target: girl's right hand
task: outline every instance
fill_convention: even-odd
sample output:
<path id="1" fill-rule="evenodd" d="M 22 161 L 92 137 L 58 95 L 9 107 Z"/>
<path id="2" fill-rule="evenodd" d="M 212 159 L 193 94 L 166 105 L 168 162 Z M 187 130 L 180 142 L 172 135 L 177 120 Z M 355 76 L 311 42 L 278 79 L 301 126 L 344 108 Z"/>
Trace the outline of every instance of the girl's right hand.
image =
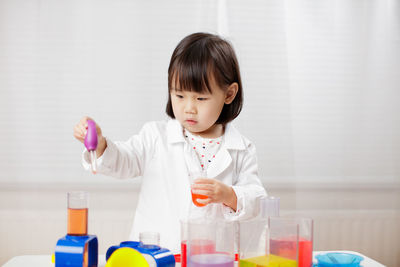
<path id="1" fill-rule="evenodd" d="M 92 118 L 85 116 L 76 124 L 73 130 L 73 134 L 76 139 L 83 143 L 87 132 L 88 125 L 87 121 L 89 120 L 93 120 L 94 121 Z M 106 141 L 102 134 L 102 133 L 101 129 L 97 123 L 96 124 L 96 130 L 98 138 L 98 145 L 96 151 L 97 157 L 100 157 L 103 153 L 106 148 Z"/>

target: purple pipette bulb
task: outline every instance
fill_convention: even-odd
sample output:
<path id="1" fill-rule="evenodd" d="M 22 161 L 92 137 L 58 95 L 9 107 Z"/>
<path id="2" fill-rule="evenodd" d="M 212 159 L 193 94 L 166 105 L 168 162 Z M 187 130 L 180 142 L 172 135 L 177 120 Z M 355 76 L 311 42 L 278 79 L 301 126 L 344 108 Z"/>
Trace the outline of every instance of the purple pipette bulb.
<path id="1" fill-rule="evenodd" d="M 88 151 L 89 151 L 91 163 L 91 168 L 93 173 L 95 174 L 97 170 L 96 158 L 97 158 L 96 152 L 98 141 L 97 136 L 96 125 L 94 121 L 93 120 L 89 120 L 87 121 L 88 125 L 87 133 L 84 140 L 84 144 Z"/>

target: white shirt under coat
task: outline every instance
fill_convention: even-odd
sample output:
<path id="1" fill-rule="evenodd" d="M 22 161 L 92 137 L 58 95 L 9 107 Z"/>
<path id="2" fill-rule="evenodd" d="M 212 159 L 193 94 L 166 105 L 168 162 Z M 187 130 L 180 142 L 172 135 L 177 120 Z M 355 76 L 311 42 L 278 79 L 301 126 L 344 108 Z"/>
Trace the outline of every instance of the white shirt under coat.
<path id="1" fill-rule="evenodd" d="M 160 245 L 171 250 L 175 253 L 180 251 L 180 219 L 188 218 L 190 210 L 193 206 L 191 199 L 190 184 L 187 170 L 201 172 L 197 157 L 183 136 L 183 130 L 181 124 L 176 120 L 171 120 L 146 123 L 138 134 L 133 136 L 126 142 L 114 142 L 106 138 L 107 147 L 102 156 L 97 159 L 98 173 L 119 178 L 130 178 L 142 176 L 140 193 L 130 237 L 131 240 L 137 240 L 140 232 L 151 231 L 160 233 Z M 222 204 L 212 204 L 207 207 L 216 216 L 222 216 L 229 220 L 247 219 L 256 215 L 257 209 L 257 199 L 267 195 L 258 177 L 258 167 L 255 146 L 247 139 L 240 134 L 230 122 L 225 128 L 224 141 L 214 160 L 207 170 L 207 178 L 214 178 L 228 185 L 232 185 L 237 197 L 237 212 Z M 86 170 L 90 170 L 90 158 L 86 149 L 83 154 L 83 164 Z"/>

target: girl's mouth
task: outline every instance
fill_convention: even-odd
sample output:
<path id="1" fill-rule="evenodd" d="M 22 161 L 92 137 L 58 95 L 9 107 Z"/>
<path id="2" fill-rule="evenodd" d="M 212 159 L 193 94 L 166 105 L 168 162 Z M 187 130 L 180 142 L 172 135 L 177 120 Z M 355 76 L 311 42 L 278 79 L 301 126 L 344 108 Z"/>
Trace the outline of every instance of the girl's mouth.
<path id="1" fill-rule="evenodd" d="M 186 122 L 190 125 L 195 125 L 197 122 L 198 121 L 192 120 L 186 120 Z"/>

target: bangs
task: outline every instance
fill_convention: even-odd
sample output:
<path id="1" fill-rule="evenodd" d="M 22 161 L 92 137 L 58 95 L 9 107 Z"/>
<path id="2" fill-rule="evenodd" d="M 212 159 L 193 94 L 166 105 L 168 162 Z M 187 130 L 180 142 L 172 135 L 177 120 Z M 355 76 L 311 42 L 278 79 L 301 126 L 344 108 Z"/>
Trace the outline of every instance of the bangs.
<path id="1" fill-rule="evenodd" d="M 179 58 L 175 61 L 173 63 L 169 69 L 168 82 L 168 86 L 169 90 L 179 90 L 195 92 L 200 93 L 212 93 L 210 85 L 210 78 L 213 72 L 213 68 L 212 66 L 210 57 L 205 54 L 203 49 L 198 49 L 197 47 L 193 47 L 193 49 L 189 49 L 185 53 L 181 54 Z"/>

